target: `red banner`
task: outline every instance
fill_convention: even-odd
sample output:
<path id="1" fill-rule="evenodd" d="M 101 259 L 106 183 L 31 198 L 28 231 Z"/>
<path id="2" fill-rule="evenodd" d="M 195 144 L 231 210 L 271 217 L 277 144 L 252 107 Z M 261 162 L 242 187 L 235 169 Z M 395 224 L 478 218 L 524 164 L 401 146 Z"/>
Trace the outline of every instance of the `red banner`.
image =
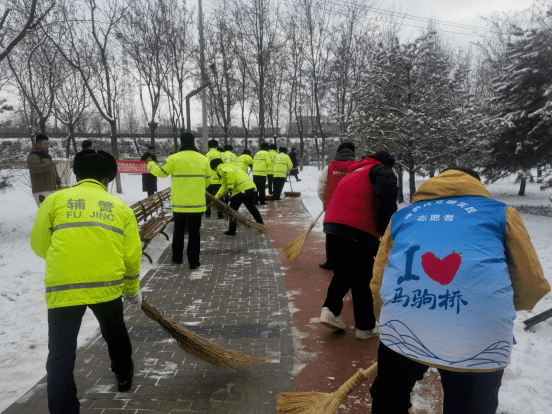
<path id="1" fill-rule="evenodd" d="M 142 161 L 117 160 L 118 173 L 139 174 L 148 173 L 146 162 Z"/>

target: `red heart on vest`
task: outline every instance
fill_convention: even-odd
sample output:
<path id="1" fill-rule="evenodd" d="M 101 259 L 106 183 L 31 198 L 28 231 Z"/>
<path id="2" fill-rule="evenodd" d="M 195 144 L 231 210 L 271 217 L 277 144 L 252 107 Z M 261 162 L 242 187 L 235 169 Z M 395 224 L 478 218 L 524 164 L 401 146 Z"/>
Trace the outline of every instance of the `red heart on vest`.
<path id="1" fill-rule="evenodd" d="M 441 260 L 432 253 L 428 252 L 422 255 L 422 266 L 426 274 L 433 280 L 443 285 L 448 285 L 454 278 L 461 264 L 461 253 L 457 253 L 453 252 Z"/>

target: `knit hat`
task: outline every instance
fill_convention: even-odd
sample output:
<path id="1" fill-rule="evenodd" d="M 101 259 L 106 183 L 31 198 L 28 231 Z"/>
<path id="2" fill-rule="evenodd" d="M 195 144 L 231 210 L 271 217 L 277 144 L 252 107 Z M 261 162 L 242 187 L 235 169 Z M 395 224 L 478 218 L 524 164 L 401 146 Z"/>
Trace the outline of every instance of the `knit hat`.
<path id="1" fill-rule="evenodd" d="M 193 134 L 189 132 L 183 132 L 180 137 L 181 145 L 184 147 L 194 147 L 195 145 L 195 138 Z"/>
<path id="2" fill-rule="evenodd" d="M 85 150 L 76 154 L 73 164 L 73 171 L 75 175 L 82 179 L 92 178 L 101 181 L 103 178 L 108 177 L 110 182 L 116 177 L 118 168 L 115 158 L 110 154 L 104 151 L 98 150 Z"/>

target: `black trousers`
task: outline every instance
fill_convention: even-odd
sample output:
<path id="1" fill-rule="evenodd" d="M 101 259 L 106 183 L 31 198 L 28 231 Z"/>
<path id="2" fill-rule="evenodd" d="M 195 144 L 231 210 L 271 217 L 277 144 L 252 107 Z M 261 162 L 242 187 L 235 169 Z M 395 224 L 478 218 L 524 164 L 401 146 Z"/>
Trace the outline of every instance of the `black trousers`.
<path id="1" fill-rule="evenodd" d="M 121 297 L 112 301 L 90 305 L 85 305 L 48 309 L 48 325 L 49 339 L 48 346 L 49 352 L 46 365 L 48 402 L 50 414 L 78 414 L 80 405 L 77 396 L 77 390 L 73 373 L 75 364 L 77 344 L 77 339 L 83 316 L 87 307 L 91 309 L 100 325 L 101 333 L 108 346 L 108 351 L 111 362 L 111 370 L 116 374 L 126 378 L 132 369 L 132 347 L 123 317 L 123 306 Z"/>
<path id="2" fill-rule="evenodd" d="M 253 181 L 256 186 L 257 189 L 255 201 L 256 204 L 259 203 L 262 205 L 266 204 L 265 193 L 266 176 L 253 175 Z"/>
<path id="3" fill-rule="evenodd" d="M 328 289 L 327 296 L 323 306 L 328 307 L 336 317 L 341 313 L 343 306 L 343 300 L 348 291 L 352 291 L 354 315 L 356 328 L 362 330 L 370 330 L 375 327 L 376 321 L 373 310 L 373 300 L 370 288 L 370 282 L 372 278 L 372 271 L 374 260 L 378 247 L 369 242 L 358 241 L 328 233 L 327 234 L 328 251 L 332 260 L 334 274 Z"/>
<path id="4" fill-rule="evenodd" d="M 152 195 L 156 192 L 157 192 L 157 177 L 151 174 L 142 174 L 142 177 L 143 191 L 147 192 L 148 196 L 148 197 Z"/>
<path id="5" fill-rule="evenodd" d="M 394 351 L 380 343 L 378 351 L 378 372 L 370 391 L 373 400 L 371 414 L 408 414 L 409 409 L 412 405 L 410 401 L 410 394 L 417 381 L 421 380 L 429 367 L 416 361 L 410 359 Z M 440 374 L 444 393 L 443 414 L 495 414 L 498 406 L 498 395 L 504 370 L 478 373 L 474 372 L 455 372 L 442 369 L 438 369 Z"/>
<path id="6" fill-rule="evenodd" d="M 248 210 L 252 215 L 257 223 L 264 224 L 262 217 L 255 204 L 255 189 L 248 189 L 243 192 L 238 194 L 234 196 L 230 199 L 230 205 L 234 210 L 238 211 L 241 205 L 244 204 Z M 229 219 L 229 231 L 235 233 L 237 228 L 237 222 L 233 219 Z"/>
<path id="7" fill-rule="evenodd" d="M 273 200 L 280 200 L 281 198 L 281 194 L 283 190 L 286 181 L 286 177 L 274 177 L 273 182 Z"/>
<path id="8" fill-rule="evenodd" d="M 298 182 L 299 180 L 298 176 L 299 172 L 299 168 L 297 167 L 290 169 L 290 177 L 293 176 L 295 177 Z"/>
<path id="9" fill-rule="evenodd" d="M 187 227 L 189 236 L 187 250 L 187 256 L 189 265 L 194 265 L 199 263 L 200 249 L 200 236 L 201 218 L 203 213 L 184 213 L 174 212 L 174 228 L 172 246 L 172 260 L 179 263 L 183 262 L 184 242 L 184 237 Z"/>
<path id="10" fill-rule="evenodd" d="M 273 193 L 273 174 L 267 174 L 268 190 L 268 192 L 271 196 Z"/>
<path id="11" fill-rule="evenodd" d="M 213 196 L 217 193 L 221 186 L 221 184 L 212 184 L 207 187 L 207 192 Z M 211 210 L 210 203 L 208 203 L 208 206 L 205 215 L 208 219 L 211 215 Z M 222 213 L 218 211 L 218 217 L 220 218 L 222 217 Z"/>

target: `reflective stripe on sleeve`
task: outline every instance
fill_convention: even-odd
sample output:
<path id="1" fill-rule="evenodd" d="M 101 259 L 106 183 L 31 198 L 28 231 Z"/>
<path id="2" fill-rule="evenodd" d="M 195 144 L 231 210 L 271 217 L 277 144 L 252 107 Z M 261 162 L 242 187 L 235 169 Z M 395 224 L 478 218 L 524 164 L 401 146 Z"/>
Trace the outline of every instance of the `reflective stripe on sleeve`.
<path id="1" fill-rule="evenodd" d="M 137 275 L 129 276 L 124 276 L 124 280 L 134 280 L 139 279 L 140 274 L 135 274 Z"/>
<path id="2" fill-rule="evenodd" d="M 207 178 L 207 176 L 205 175 L 172 175 L 172 177 L 179 178 Z"/>
<path id="3" fill-rule="evenodd" d="M 204 205 L 172 205 L 173 208 L 199 208 L 206 207 L 206 204 L 202 204 Z"/>
<path id="4" fill-rule="evenodd" d="M 93 282 L 72 284 L 56 286 L 46 287 L 46 293 L 49 293 L 63 291 L 79 289 L 106 287 L 116 286 L 124 283 L 123 279 L 119 279 L 119 280 L 103 282 Z"/>
<path id="5" fill-rule="evenodd" d="M 237 184 L 236 187 L 240 187 L 239 186 L 248 182 L 252 182 L 251 181 L 250 179 L 243 181 Z"/>
<path id="6" fill-rule="evenodd" d="M 151 168 L 152 170 L 153 166 L 157 166 L 165 175 L 169 175 L 162 167 L 162 166 L 156 163 L 155 163 L 148 169 L 151 173 Z"/>
<path id="7" fill-rule="evenodd" d="M 105 229 L 116 233 L 124 236 L 124 232 L 122 229 L 102 223 L 98 222 L 76 222 L 74 223 L 67 223 L 61 224 L 53 228 L 53 232 L 63 229 L 68 228 L 91 227 L 100 227 Z"/>

